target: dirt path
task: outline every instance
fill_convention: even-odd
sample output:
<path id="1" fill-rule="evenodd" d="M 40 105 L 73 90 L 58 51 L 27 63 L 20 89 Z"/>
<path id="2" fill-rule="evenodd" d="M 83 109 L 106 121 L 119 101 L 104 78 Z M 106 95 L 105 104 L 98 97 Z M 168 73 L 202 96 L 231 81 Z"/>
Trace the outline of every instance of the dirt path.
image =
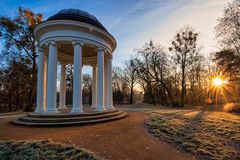
<path id="1" fill-rule="evenodd" d="M 86 126 L 54 128 L 31 128 L 19 126 L 12 125 L 9 121 L 14 118 L 11 117 L 3 119 L 0 119 L 0 140 L 12 139 L 16 140 L 31 139 L 52 139 L 52 140 L 76 145 L 82 148 L 85 148 L 93 152 L 107 160 L 107 159 L 116 160 L 184 160 L 193 159 L 193 157 L 184 153 L 179 152 L 177 149 L 156 139 L 149 134 L 147 132 L 144 127 L 144 122 L 147 118 L 146 113 L 140 112 L 131 112 L 127 118 L 117 121 L 94 125 Z"/>

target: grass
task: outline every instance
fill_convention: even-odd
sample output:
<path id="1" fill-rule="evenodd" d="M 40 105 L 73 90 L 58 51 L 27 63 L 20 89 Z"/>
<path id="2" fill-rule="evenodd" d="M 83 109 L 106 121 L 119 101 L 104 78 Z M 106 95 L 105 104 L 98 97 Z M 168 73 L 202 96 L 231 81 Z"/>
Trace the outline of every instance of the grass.
<path id="1" fill-rule="evenodd" d="M 55 160 L 95 160 L 100 159 L 96 157 L 96 156 L 89 152 L 78 148 L 76 147 L 63 144 L 54 142 L 50 140 L 46 140 L 42 141 L 0 141 L 0 160 L 33 160 L 31 159 L 38 160 L 48 159 Z"/>
<path id="2" fill-rule="evenodd" d="M 223 110 L 226 112 L 231 112 L 229 113 L 233 112 L 240 113 L 240 103 L 228 103 L 224 105 Z"/>
<path id="3" fill-rule="evenodd" d="M 153 135 L 161 139 L 162 140 L 174 145 L 183 150 L 194 155 L 199 159 L 220 160 L 240 160 L 240 116 L 222 112 L 199 111 L 187 110 L 171 110 L 165 109 L 163 110 L 159 110 L 150 114 L 150 120 L 146 124 L 148 131 Z"/>

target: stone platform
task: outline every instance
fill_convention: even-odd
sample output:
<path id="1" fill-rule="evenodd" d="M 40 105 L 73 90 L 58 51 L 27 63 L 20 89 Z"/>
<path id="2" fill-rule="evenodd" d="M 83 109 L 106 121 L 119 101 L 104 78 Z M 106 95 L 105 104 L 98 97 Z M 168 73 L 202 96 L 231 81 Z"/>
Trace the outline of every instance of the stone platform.
<path id="1" fill-rule="evenodd" d="M 98 123 L 116 120 L 121 119 L 127 116 L 127 113 L 121 111 L 117 109 L 111 109 L 113 110 L 108 110 L 101 112 L 92 111 L 88 110 L 88 112 L 80 113 L 69 113 L 68 110 L 63 110 L 56 114 L 45 114 L 33 113 L 29 113 L 26 115 L 12 121 L 13 124 L 28 126 L 67 126 L 80 125 L 84 125 Z"/>

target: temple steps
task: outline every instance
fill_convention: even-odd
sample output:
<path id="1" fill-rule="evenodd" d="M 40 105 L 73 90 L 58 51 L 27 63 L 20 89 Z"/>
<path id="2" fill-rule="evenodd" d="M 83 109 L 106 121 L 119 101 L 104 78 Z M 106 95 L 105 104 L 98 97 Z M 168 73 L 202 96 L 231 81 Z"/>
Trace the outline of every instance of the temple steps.
<path id="1" fill-rule="evenodd" d="M 20 117 L 19 120 L 26 122 L 40 122 L 38 123 L 45 122 L 43 123 L 52 122 L 67 122 L 82 121 L 98 119 L 105 118 L 115 117 L 122 114 L 122 112 L 120 111 L 118 112 L 109 113 L 105 114 L 95 115 L 91 116 L 93 115 L 85 116 L 87 115 L 81 116 L 77 115 L 79 116 L 69 117 L 71 116 L 65 117 L 39 117 L 35 118 L 37 117 L 26 116 Z"/>
<path id="2" fill-rule="evenodd" d="M 127 113 L 114 109 L 115 110 L 111 110 L 100 112 L 94 112 L 84 113 L 74 114 L 68 113 L 48 114 L 43 114 L 31 113 L 21 117 L 12 121 L 13 124 L 28 126 L 37 126 L 41 127 L 48 126 L 64 126 L 83 125 L 92 124 L 117 120 L 127 117 Z"/>
<path id="3" fill-rule="evenodd" d="M 30 117 L 45 118 L 55 118 L 53 117 L 57 118 L 72 117 L 77 117 L 81 116 L 82 117 L 87 116 L 85 117 L 90 116 L 94 116 L 106 114 L 117 112 L 119 112 L 119 110 L 117 109 L 110 109 L 112 110 L 107 110 L 100 112 L 94 111 L 90 112 L 78 113 L 65 113 L 49 114 L 45 114 L 33 113 L 35 112 L 26 114 Z"/>

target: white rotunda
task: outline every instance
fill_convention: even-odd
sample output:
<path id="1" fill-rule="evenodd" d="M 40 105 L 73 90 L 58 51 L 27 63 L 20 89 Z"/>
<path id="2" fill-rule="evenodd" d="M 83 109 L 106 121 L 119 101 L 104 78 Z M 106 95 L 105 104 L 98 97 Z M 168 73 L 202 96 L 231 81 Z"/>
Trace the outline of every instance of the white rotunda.
<path id="1" fill-rule="evenodd" d="M 49 113 L 57 113 L 56 96 L 57 66 L 57 60 L 61 65 L 60 96 L 60 102 L 59 109 L 65 108 L 66 88 L 65 66 L 68 64 L 74 64 L 73 87 L 73 96 L 72 113 L 79 113 L 83 112 L 82 99 L 82 82 L 81 78 L 82 74 L 82 68 L 85 64 L 93 67 L 93 94 L 92 99 L 93 107 L 98 111 L 102 111 L 108 109 L 113 109 L 112 98 L 112 54 L 116 47 L 116 40 L 94 16 L 84 11 L 73 9 L 64 9 L 49 18 L 34 29 L 34 34 L 39 44 L 40 51 L 39 54 L 38 73 L 37 96 L 36 112 Z"/>
<path id="2" fill-rule="evenodd" d="M 126 116 L 126 114 L 116 109 L 114 109 L 112 99 L 112 56 L 117 44 L 115 39 L 97 19 L 96 17 L 84 11 L 76 9 L 64 9 L 36 26 L 34 30 L 34 35 L 39 45 L 38 77 L 37 82 L 37 100 L 35 112 L 13 121 L 14 124 L 35 125 L 54 125 L 53 121 L 60 124 L 68 124 L 70 120 L 74 124 L 76 123 L 81 124 L 83 120 L 87 121 L 97 119 L 97 123 L 102 118 L 104 122 L 113 119 L 118 119 Z M 86 113 L 83 111 L 82 98 L 82 67 L 85 65 L 92 66 L 92 108 L 94 108 L 91 113 Z M 62 113 L 58 111 L 66 108 L 66 64 L 73 64 L 73 102 L 71 111 L 67 113 Z M 57 65 L 58 61 L 61 65 L 61 70 L 59 107 L 57 105 L 56 100 L 57 78 Z M 71 115 L 79 115 L 79 117 L 71 118 Z M 48 120 L 44 120 L 47 116 Z M 50 120 L 50 122 L 48 118 L 54 118 Z"/>

